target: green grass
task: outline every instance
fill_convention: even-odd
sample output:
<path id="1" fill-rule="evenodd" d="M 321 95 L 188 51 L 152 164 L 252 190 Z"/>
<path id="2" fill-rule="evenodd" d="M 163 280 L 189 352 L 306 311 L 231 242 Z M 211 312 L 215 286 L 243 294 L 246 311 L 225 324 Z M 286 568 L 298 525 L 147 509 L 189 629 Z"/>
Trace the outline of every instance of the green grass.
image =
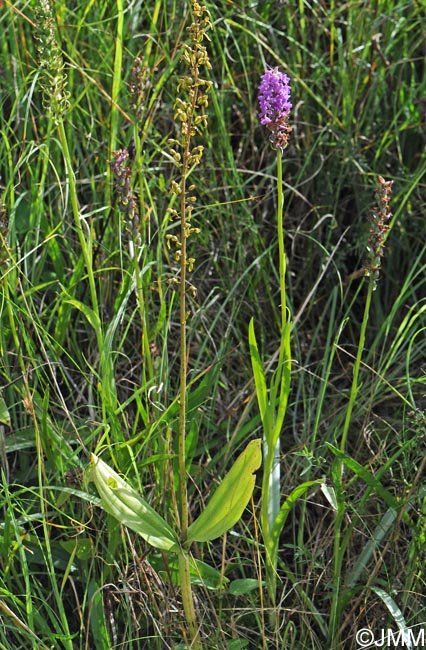
<path id="1" fill-rule="evenodd" d="M 211 14 L 209 122 L 202 162 L 191 177 L 198 193 L 192 222 L 202 230 L 189 241 L 196 297 L 188 297 L 188 410 L 187 461 L 190 516 L 193 520 L 245 444 L 261 434 L 248 343 L 248 322 L 254 317 L 258 345 L 269 377 L 280 346 L 280 287 L 276 224 L 276 157 L 257 118 L 257 86 L 266 65 L 278 66 L 292 78 L 292 138 L 283 158 L 287 299 L 292 315 L 292 387 L 281 437 L 281 501 L 304 481 L 325 478 L 325 488 L 315 487 L 295 503 L 279 540 L 277 585 L 278 636 L 270 626 L 260 514 L 260 471 L 251 506 L 226 538 L 195 546 L 194 555 L 215 570 L 192 577 L 204 648 L 356 649 L 356 630 L 398 629 L 402 619 L 416 630 L 426 625 L 424 456 L 426 440 L 426 338 L 425 109 L 426 83 L 424 53 L 426 11 L 421 2 L 278 3 L 206 2 Z M 54 27 L 59 38 L 69 105 L 58 125 L 48 109 L 46 69 L 40 67 L 38 4 L 7 0 L 2 6 L 0 146 L 0 461 L 0 649 L 130 650 L 185 647 L 185 625 L 175 567 L 103 512 L 90 476 L 89 454 L 96 451 L 130 481 L 165 519 L 173 524 L 177 434 L 179 429 L 179 308 L 172 281 L 179 267 L 165 237 L 175 232 L 167 213 L 175 200 L 168 190 L 174 171 L 166 142 L 178 132 L 172 114 L 189 16 L 175 1 L 54 3 Z M 369 281 L 357 275 L 363 264 L 378 174 L 393 181 L 392 217 L 378 286 L 373 295 L 344 457 L 339 454 Z M 131 185 L 138 201 L 138 229 L 125 224 L 109 163 L 116 148 L 133 148 Z M 341 481 L 341 538 L 346 548 L 339 575 L 335 575 L 336 492 L 339 466 L 344 468 Z M 144 93 L 135 107 L 132 71 L 136 55 L 142 57 Z M 341 596 L 333 625 L 329 618 L 338 577 Z"/>

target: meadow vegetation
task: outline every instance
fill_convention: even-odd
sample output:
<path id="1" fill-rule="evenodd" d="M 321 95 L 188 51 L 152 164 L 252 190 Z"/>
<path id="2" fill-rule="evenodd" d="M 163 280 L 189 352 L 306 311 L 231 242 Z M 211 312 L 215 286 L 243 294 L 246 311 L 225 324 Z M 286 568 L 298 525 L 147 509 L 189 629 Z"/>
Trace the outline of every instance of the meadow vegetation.
<path id="1" fill-rule="evenodd" d="M 0 3 L 0 210 L 0 650 L 131 650 L 173 648 L 356 650 L 360 629 L 426 632 L 426 494 L 424 483 L 426 456 L 426 7 L 419 0 L 349 0 L 345 3 L 205 0 L 211 21 L 204 41 L 210 65 L 202 70 L 209 91 L 192 145 L 205 147 L 183 172 L 179 157 L 180 127 L 178 106 L 195 3 L 172 0 L 83 2 L 6 0 Z M 262 466 L 258 471 L 253 495 L 240 520 L 218 539 L 192 543 L 190 571 L 197 639 L 182 602 L 181 574 L 175 554 L 162 551 L 105 511 L 93 480 L 90 456 L 95 453 L 134 488 L 171 527 L 182 525 L 182 501 L 187 500 L 189 522 L 196 520 L 230 468 L 250 442 L 263 437 L 259 375 L 255 383 L 249 324 L 253 318 L 259 366 L 271 387 L 281 356 L 282 259 L 277 242 L 277 156 L 258 117 L 259 78 L 269 66 L 289 75 L 292 89 L 291 136 L 282 156 L 286 300 L 291 331 L 291 378 L 280 436 L 280 475 L 271 489 L 285 507 L 272 592 L 262 513 Z M 182 434 L 181 237 L 176 216 L 182 187 L 176 174 L 187 174 L 191 226 L 185 270 L 185 439 Z M 382 233 L 383 252 L 376 278 L 364 272 L 382 185 L 391 181 L 390 217 Z"/>

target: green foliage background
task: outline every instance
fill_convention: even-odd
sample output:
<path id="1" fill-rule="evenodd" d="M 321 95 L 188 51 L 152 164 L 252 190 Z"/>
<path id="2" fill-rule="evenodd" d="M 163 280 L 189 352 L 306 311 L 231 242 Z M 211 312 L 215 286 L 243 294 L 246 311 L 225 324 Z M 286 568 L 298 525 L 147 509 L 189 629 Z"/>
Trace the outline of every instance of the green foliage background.
<path id="1" fill-rule="evenodd" d="M 425 350 L 426 223 L 425 219 L 426 11 L 423 3 L 384 0 L 336 2 L 252 2 L 220 0 L 206 3 L 211 13 L 209 135 L 202 163 L 193 180 L 198 198 L 193 221 L 202 233 L 191 240 L 191 254 L 196 260 L 191 280 L 198 292 L 190 301 L 188 469 L 192 475 L 191 505 L 193 517 L 242 445 L 260 432 L 246 334 L 252 315 L 264 359 L 273 359 L 279 344 L 279 286 L 276 245 L 275 156 L 257 119 L 257 86 L 265 66 L 279 66 L 292 79 L 292 134 L 284 165 L 289 298 L 295 324 L 293 335 L 294 374 L 291 401 L 282 436 L 283 495 L 288 494 L 306 477 L 331 479 L 332 455 L 324 443 L 336 444 L 344 418 L 365 295 L 365 282 L 360 278 L 378 174 L 394 181 L 391 225 L 379 283 L 372 304 L 359 393 L 348 442 L 347 521 L 351 536 L 343 580 L 353 585 L 341 623 L 341 648 L 355 648 L 355 629 L 367 626 L 377 630 L 397 620 L 397 606 L 410 626 L 425 622 L 424 538 Z M 54 2 L 54 25 L 62 55 L 69 106 L 63 120 L 84 234 L 90 253 L 99 311 L 91 300 L 89 274 L 74 221 L 66 152 L 43 95 L 51 50 L 41 52 L 37 3 L 4 1 L 0 6 L 0 96 L 1 290 L 0 313 L 0 454 L 2 466 L 0 538 L 0 646 L 6 648 L 126 649 L 184 647 L 178 595 L 163 562 L 138 539 L 102 513 L 88 471 L 88 453 L 99 449 L 166 518 L 174 517 L 168 487 L 173 479 L 173 443 L 178 414 L 178 318 L 172 282 L 178 267 L 165 239 L 174 229 L 166 214 L 173 201 L 168 189 L 174 173 L 166 142 L 177 133 L 172 113 L 189 10 L 186 3 L 163 0 L 123 2 Z M 207 648 L 272 647 L 259 588 L 261 535 L 256 525 L 256 491 L 253 508 L 223 545 L 220 541 L 195 549 L 202 570 L 199 602 Z M 326 648 L 333 518 L 332 501 L 317 489 L 292 511 L 280 542 L 281 648 Z M 139 219 L 136 230 L 124 222 L 108 162 L 117 148 L 128 148 L 132 161 L 132 187 L 138 199 Z M 136 104 L 131 71 L 137 55 L 146 68 Z M 136 266 L 131 241 L 140 255 Z M 382 594 L 393 594 L 390 608 Z"/>

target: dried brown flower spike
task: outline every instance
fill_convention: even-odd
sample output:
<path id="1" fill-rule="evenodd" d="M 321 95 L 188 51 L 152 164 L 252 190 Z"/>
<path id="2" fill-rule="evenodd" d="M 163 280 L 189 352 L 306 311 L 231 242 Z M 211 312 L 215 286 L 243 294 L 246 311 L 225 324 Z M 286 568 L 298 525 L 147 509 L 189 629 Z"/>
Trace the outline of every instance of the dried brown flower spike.
<path id="1" fill-rule="evenodd" d="M 374 286 L 372 287 L 375 289 L 379 278 L 382 258 L 384 254 L 384 246 L 387 232 L 389 228 L 388 223 L 392 215 L 389 206 L 391 197 L 393 181 L 386 181 L 381 175 L 378 178 L 379 183 L 376 192 L 377 204 L 370 217 L 370 234 L 367 247 L 367 251 L 368 257 L 365 263 L 364 268 L 366 274 L 372 277 Z"/>

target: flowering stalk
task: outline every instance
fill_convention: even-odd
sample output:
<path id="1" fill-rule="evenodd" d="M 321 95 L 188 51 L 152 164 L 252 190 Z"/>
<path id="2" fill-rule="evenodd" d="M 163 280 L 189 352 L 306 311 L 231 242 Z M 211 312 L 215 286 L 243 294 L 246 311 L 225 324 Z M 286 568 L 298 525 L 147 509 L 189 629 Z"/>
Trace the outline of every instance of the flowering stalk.
<path id="1" fill-rule="evenodd" d="M 286 276 L 286 261 L 284 243 L 283 208 L 284 204 L 282 170 L 282 151 L 286 148 L 291 130 L 288 119 L 291 108 L 290 98 L 291 90 L 288 76 L 276 69 L 269 69 L 263 74 L 259 89 L 259 120 L 270 132 L 270 142 L 277 152 L 277 216 L 281 318 L 280 325 L 280 344 L 278 362 L 268 391 L 263 370 L 259 371 L 260 361 L 252 325 L 249 334 L 253 367 L 255 377 L 257 394 L 263 427 L 264 469 L 262 484 L 261 511 L 261 523 L 266 552 L 266 578 L 271 606 L 271 624 L 275 626 L 276 573 L 278 553 L 278 539 L 283 523 L 280 519 L 280 435 L 286 411 L 290 388 L 291 368 L 291 355 L 290 342 L 291 322 L 287 308 L 285 276 Z"/>
<path id="2" fill-rule="evenodd" d="M 340 454 L 345 454 L 348 433 L 353 410 L 359 389 L 359 372 L 365 344 L 365 339 L 373 291 L 376 289 L 381 267 L 381 260 L 384 254 L 384 245 L 387 232 L 389 228 L 387 223 L 391 216 L 389 206 L 393 181 L 385 181 L 380 175 L 378 179 L 379 183 L 376 192 L 377 205 L 370 216 L 370 234 L 367 249 L 367 259 L 364 265 L 364 273 L 369 278 L 357 352 L 353 369 L 353 373 L 348 406 L 346 411 L 340 444 Z M 342 605 L 345 601 L 340 590 L 342 567 L 349 536 L 342 541 L 341 536 L 343 521 L 345 514 L 345 502 L 342 483 L 343 465 L 343 460 L 339 459 L 336 463 L 336 469 L 334 473 L 337 510 L 335 524 L 334 549 L 333 594 L 330 615 L 330 642 L 333 648 L 337 648 L 339 644 L 337 634 Z"/>
<path id="3" fill-rule="evenodd" d="M 170 220 L 179 222 L 179 235 L 167 235 L 168 246 L 173 244 L 176 249 L 176 259 L 179 263 L 180 271 L 177 280 L 179 288 L 180 320 L 180 367 L 178 455 L 180 540 L 183 546 L 188 538 L 189 515 L 188 508 L 185 448 L 186 434 L 187 368 L 187 351 L 186 330 L 188 317 L 186 300 L 187 290 L 195 292 L 195 288 L 187 282 L 187 276 L 191 272 L 195 260 L 187 255 L 187 239 L 200 230 L 191 226 L 191 221 L 193 206 L 196 200 L 194 185 L 187 185 L 188 178 L 194 168 L 200 163 L 204 147 L 200 145 L 193 146 L 191 140 L 207 126 L 207 117 L 205 110 L 208 105 L 207 93 L 212 83 L 200 77 L 200 67 L 211 68 L 207 51 L 203 43 L 208 28 L 211 24 L 209 15 L 205 7 L 192 0 L 193 21 L 188 30 L 190 34 L 191 45 L 184 44 L 182 58 L 186 67 L 186 74 L 179 79 L 178 89 L 184 97 L 177 97 L 175 104 L 175 119 L 180 125 L 180 136 L 169 140 L 169 151 L 179 171 L 179 181 L 172 180 L 171 191 L 179 200 L 179 210 L 169 209 Z M 195 650 L 202 648 L 195 615 L 189 570 L 189 556 L 184 551 L 179 557 L 179 570 L 183 604 L 190 634 Z"/>
<path id="4" fill-rule="evenodd" d="M 175 103 L 175 119 L 180 125 L 181 133 L 179 139 L 169 139 L 169 150 L 179 170 L 179 181 L 172 181 L 171 190 L 179 199 L 179 210 L 169 209 L 170 219 L 179 221 L 180 229 L 180 236 L 168 235 L 168 245 L 174 244 L 176 248 L 176 259 L 179 263 L 180 271 L 178 279 L 180 300 L 180 413 L 179 458 L 180 488 L 180 519 L 182 542 L 186 541 L 188 522 L 188 509 L 186 493 L 185 448 L 187 357 L 186 334 L 187 313 L 186 296 L 189 288 L 194 294 L 195 288 L 191 285 L 187 286 L 187 275 L 191 272 L 195 260 L 187 255 L 187 241 L 190 236 L 199 232 L 198 228 L 191 227 L 192 210 L 197 197 L 193 194 L 195 185 L 188 186 L 187 181 L 193 169 L 200 163 L 204 148 L 200 145 L 192 147 L 192 139 L 207 123 L 207 117 L 204 111 L 208 104 L 207 93 L 212 84 L 200 77 L 200 66 L 211 67 L 206 49 L 202 44 L 205 30 L 210 23 L 209 17 L 203 17 L 206 9 L 193 0 L 192 5 L 194 21 L 189 28 L 191 35 L 192 46 L 184 45 L 182 57 L 187 67 L 188 73 L 179 79 L 178 89 L 186 95 L 185 99 L 178 97 Z"/>
<path id="5" fill-rule="evenodd" d="M 371 214 L 370 219 L 370 234 L 367 249 L 367 259 L 364 266 L 365 274 L 373 278 L 373 290 L 376 289 L 381 267 L 381 260 L 384 254 L 384 245 L 387 233 L 389 229 L 388 221 L 390 220 L 391 216 L 389 205 L 391 197 L 393 181 L 386 181 L 382 176 L 378 176 L 378 185 L 376 192 L 377 205 Z"/>
<path id="6" fill-rule="evenodd" d="M 345 451 L 348 432 L 353 408 L 358 390 L 358 378 L 362 355 L 364 348 L 366 331 L 372 296 L 372 292 L 376 289 L 381 266 L 381 260 L 384 254 L 384 243 L 386 234 L 388 230 L 387 222 L 391 216 L 389 209 L 389 205 L 393 181 L 386 182 L 382 176 L 378 176 L 379 184 L 376 190 L 377 205 L 370 216 L 370 234 L 367 249 L 367 254 L 368 258 L 365 263 L 364 268 L 365 275 L 369 277 L 368 287 L 363 319 L 361 327 L 360 338 L 353 371 L 353 377 L 349 404 L 346 413 L 340 447 L 342 452 Z"/>

